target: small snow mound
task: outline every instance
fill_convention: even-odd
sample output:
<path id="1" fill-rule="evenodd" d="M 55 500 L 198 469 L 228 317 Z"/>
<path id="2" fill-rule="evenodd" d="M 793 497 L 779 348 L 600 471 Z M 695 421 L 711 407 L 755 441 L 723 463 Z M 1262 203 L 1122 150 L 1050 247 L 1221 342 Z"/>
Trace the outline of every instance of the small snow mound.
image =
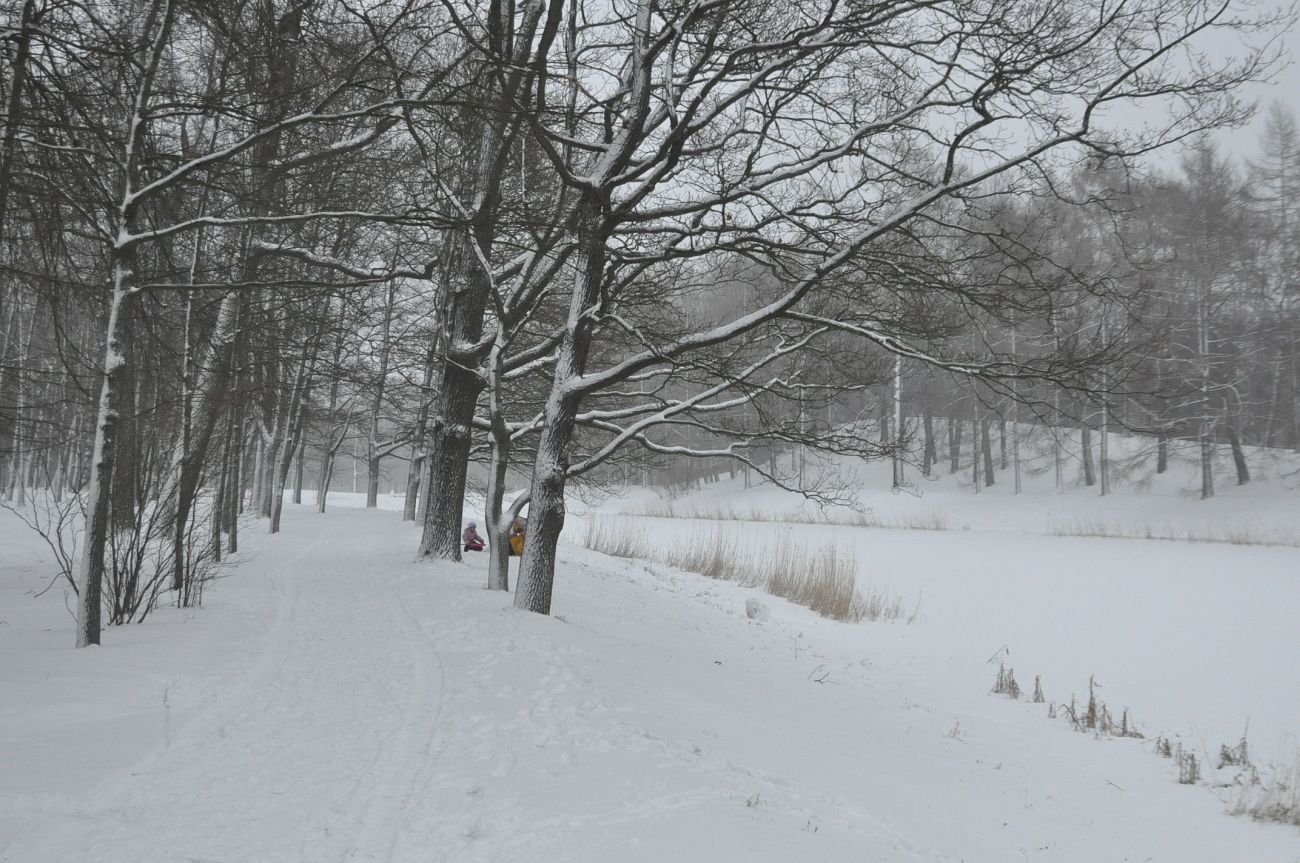
<path id="1" fill-rule="evenodd" d="M 769 610 L 766 604 L 754 596 L 746 599 L 745 608 L 746 615 L 749 619 L 762 621 L 768 619 L 769 615 Z"/>

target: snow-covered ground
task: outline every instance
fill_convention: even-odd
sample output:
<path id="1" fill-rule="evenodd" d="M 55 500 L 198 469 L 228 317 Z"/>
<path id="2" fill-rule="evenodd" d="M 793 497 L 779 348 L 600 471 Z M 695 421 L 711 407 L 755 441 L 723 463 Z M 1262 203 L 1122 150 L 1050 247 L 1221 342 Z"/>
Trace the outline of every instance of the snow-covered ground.
<path id="1" fill-rule="evenodd" d="M 622 524 L 654 543 L 706 542 L 720 530 L 755 548 L 787 538 L 811 548 L 832 545 L 855 556 L 859 579 L 920 604 L 920 621 L 903 636 L 916 654 L 951 676 L 951 686 L 964 689 L 993 681 L 986 660 L 999 652 L 1024 685 L 1041 674 L 1048 699 L 1068 701 L 1073 693 L 1086 699 L 1090 675 L 1113 710 L 1129 705 L 1145 734 L 1170 736 L 1214 762 L 1221 744 L 1234 744 L 1245 732 L 1258 759 L 1290 769 L 1300 757 L 1300 599 L 1300 455 L 1278 451 L 1248 451 L 1257 477 L 1246 487 L 1232 484 L 1230 461 L 1219 464 L 1219 494 L 1211 500 L 1198 500 L 1198 465 L 1176 449 L 1168 473 L 1158 475 L 1143 439 L 1114 436 L 1112 447 L 1122 479 L 1108 497 L 1078 483 L 1071 463 L 1065 494 L 1055 494 L 1050 455 L 1025 447 L 1024 494 L 1013 494 L 1009 471 L 998 471 L 997 484 L 974 493 L 967 473 L 926 480 L 910 469 L 911 492 L 891 492 L 888 464 L 831 463 L 853 474 L 861 505 L 875 524 L 939 527 L 925 530 L 630 516 L 645 511 L 701 516 L 717 510 L 732 517 L 817 511 L 797 496 L 768 485 L 745 489 L 741 478 L 717 482 L 669 501 L 645 489 L 605 501 L 596 511 L 607 523 Z M 1287 543 L 1267 545 L 1132 539 L 1147 534 Z M 829 516 L 851 522 L 853 513 L 833 510 Z M 1058 534 L 1112 533 L 1116 538 Z M 581 541 L 581 523 L 569 535 Z"/>
<path id="2" fill-rule="evenodd" d="M 998 529 L 923 531 L 773 525 L 825 542 L 853 543 L 864 575 L 922 599 L 917 624 L 839 624 L 767 596 L 768 620 L 746 618 L 751 589 L 564 546 L 551 619 L 515 612 L 508 596 L 483 590 L 485 560 L 458 565 L 413 562 L 417 531 L 392 512 L 347 508 L 340 494 L 329 514 L 287 505 L 281 536 L 245 531 L 243 558 L 194 613 L 163 609 L 144 625 L 108 630 L 103 647 L 73 652 L 71 622 L 57 586 L 46 595 L 41 549 L 6 512 L 0 519 L 0 861 L 721 861 L 1300 861 L 1300 832 L 1224 815 L 1223 790 L 1181 786 L 1147 741 L 1079 735 L 1035 705 L 989 695 L 1000 648 L 1025 685 L 1041 672 L 1049 699 L 1083 691 L 1094 672 L 1113 708 L 1129 703 L 1146 731 L 1200 729 L 1208 749 L 1249 715 L 1258 746 L 1297 731 L 1297 630 L 1284 624 L 1300 605 L 1300 550 L 1049 536 Z M 945 507 L 960 520 L 965 496 L 958 487 L 904 504 Z M 695 528 L 687 520 L 639 519 L 670 538 Z"/>

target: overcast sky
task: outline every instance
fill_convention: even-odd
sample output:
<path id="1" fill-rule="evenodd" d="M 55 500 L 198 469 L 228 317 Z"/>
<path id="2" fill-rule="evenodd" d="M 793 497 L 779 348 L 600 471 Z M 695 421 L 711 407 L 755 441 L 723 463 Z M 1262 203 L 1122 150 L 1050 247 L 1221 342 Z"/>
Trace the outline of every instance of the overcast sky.
<path id="1" fill-rule="evenodd" d="M 1259 113 L 1248 127 L 1224 133 L 1221 139 L 1225 147 L 1233 150 L 1241 157 L 1252 158 L 1258 153 L 1258 140 L 1269 104 L 1276 100 L 1286 105 L 1294 112 L 1300 112 L 1300 67 L 1296 62 L 1300 55 L 1300 29 L 1293 27 L 1283 38 L 1287 66 L 1278 73 L 1274 84 L 1252 86 L 1244 95 L 1259 102 Z"/>
<path id="2" fill-rule="evenodd" d="M 1253 119 L 1242 128 L 1222 130 L 1214 136 L 1224 152 L 1240 165 L 1257 157 L 1259 153 L 1259 141 L 1269 107 L 1274 102 L 1280 102 L 1295 114 L 1300 115 L 1300 36 L 1300 29 L 1294 27 L 1280 36 L 1277 45 L 1283 54 L 1271 83 L 1250 85 L 1238 93 L 1243 100 L 1257 103 L 1257 111 Z M 1147 102 L 1140 105 L 1113 106 L 1102 119 L 1104 125 L 1135 128 L 1146 125 L 1154 119 L 1149 114 L 1155 103 Z M 1206 40 L 1211 40 L 1207 50 L 1221 61 L 1242 56 L 1246 50 L 1245 46 L 1228 38 L 1225 34 L 1219 33 L 1203 38 L 1198 44 L 1198 48 L 1207 49 Z M 1172 169 L 1177 165 L 1182 147 L 1173 146 L 1152 154 L 1147 159 L 1148 164 L 1161 169 Z M 1261 38 L 1258 34 L 1251 37 L 1257 43 Z M 1222 40 L 1215 45 L 1214 39 Z"/>

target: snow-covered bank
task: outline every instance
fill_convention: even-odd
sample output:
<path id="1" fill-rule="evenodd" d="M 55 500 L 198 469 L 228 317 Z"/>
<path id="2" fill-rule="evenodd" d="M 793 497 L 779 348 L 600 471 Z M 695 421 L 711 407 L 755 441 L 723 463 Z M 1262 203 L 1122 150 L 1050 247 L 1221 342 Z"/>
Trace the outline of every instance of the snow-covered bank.
<path id="1" fill-rule="evenodd" d="M 856 557 L 860 579 L 922 603 L 914 650 L 945 662 L 957 688 L 993 679 L 984 662 L 1002 647 L 1024 683 L 1041 673 L 1049 700 L 1086 694 L 1089 677 L 1095 674 L 1111 707 L 1131 706 L 1145 733 L 1172 735 L 1213 761 L 1221 744 L 1234 744 L 1246 730 L 1257 758 L 1291 768 L 1300 756 L 1300 631 L 1294 623 L 1300 604 L 1300 548 L 1292 545 L 1249 545 L 1052 535 L 1070 527 L 1103 527 L 1095 533 L 1143 535 L 1147 527 L 1180 535 L 1274 537 L 1300 543 L 1300 493 L 1293 487 L 1300 456 L 1286 451 L 1251 452 L 1260 473 L 1248 486 L 1226 486 L 1214 500 L 1196 500 L 1196 463 L 1174 457 L 1166 474 L 1154 475 L 1154 459 L 1141 460 L 1141 439 L 1114 436 L 1112 451 L 1129 458 L 1127 477 L 1106 497 L 1079 485 L 1056 495 L 1052 473 L 1040 458 L 1024 481 L 1025 494 L 1013 495 L 1006 471 L 999 472 L 997 485 L 974 494 L 964 475 L 915 476 L 913 493 L 891 492 L 888 464 L 843 460 L 843 481 L 851 477 L 871 524 L 924 526 L 922 530 L 854 527 L 860 514 L 842 510 L 828 513 L 846 525 L 746 522 L 745 516 L 822 516 L 798 496 L 765 484 L 746 489 L 738 476 L 668 500 L 646 489 L 605 501 L 596 514 L 622 522 L 653 544 L 699 542 L 723 529 L 749 548 L 789 535 L 812 547 L 832 545 Z M 637 517 L 644 511 L 696 518 Z M 574 542 L 583 539 L 580 521 L 568 534 Z"/>
<path id="2" fill-rule="evenodd" d="M 941 626 L 844 626 L 767 597 L 771 618 L 758 623 L 745 617 L 746 588 L 564 548 L 552 619 L 517 613 L 506 596 L 482 590 L 484 560 L 439 566 L 411 562 L 416 530 L 392 513 L 338 510 L 319 517 L 306 507 L 287 509 L 284 534 L 255 544 L 251 558 L 211 591 L 204 611 L 107 633 L 103 649 L 68 650 L 70 625 L 5 606 L 0 687 L 28 680 L 21 703 L 0 713 L 0 812 L 0 859 L 8 861 L 237 861 L 400 860 L 423 861 L 1012 860 L 1293 861 L 1300 846 L 1296 831 L 1228 817 L 1205 789 L 1181 787 L 1141 741 L 1091 739 L 1043 718 L 1042 708 L 989 696 L 993 667 L 928 646 Z M 87 761 L 120 739 L 125 750 L 114 764 Z M 8 554 L 0 569 L 6 586 L 18 578 Z M 131 684 L 95 687 L 110 671 Z M 126 716 L 131 733 L 112 729 L 112 715 Z M 62 679 L 59 688 L 39 685 L 49 672 Z"/>

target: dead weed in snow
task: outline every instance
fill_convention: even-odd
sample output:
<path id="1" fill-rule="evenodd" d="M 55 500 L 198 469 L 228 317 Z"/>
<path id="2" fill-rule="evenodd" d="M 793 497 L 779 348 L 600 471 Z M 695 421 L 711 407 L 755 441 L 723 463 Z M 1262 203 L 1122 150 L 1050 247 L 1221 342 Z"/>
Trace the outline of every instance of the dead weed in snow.
<path id="1" fill-rule="evenodd" d="M 772 542 L 754 544 L 753 539 L 719 525 L 709 532 L 698 533 L 665 547 L 647 541 L 643 532 L 619 518 L 597 517 L 588 521 L 583 543 L 587 548 L 613 556 L 654 560 L 682 570 L 758 588 L 808 608 L 828 618 L 843 621 L 916 621 L 919 606 L 908 611 L 901 597 L 871 584 L 861 589 L 856 580 L 857 567 L 853 556 L 832 547 L 808 548 L 783 535 Z"/>

